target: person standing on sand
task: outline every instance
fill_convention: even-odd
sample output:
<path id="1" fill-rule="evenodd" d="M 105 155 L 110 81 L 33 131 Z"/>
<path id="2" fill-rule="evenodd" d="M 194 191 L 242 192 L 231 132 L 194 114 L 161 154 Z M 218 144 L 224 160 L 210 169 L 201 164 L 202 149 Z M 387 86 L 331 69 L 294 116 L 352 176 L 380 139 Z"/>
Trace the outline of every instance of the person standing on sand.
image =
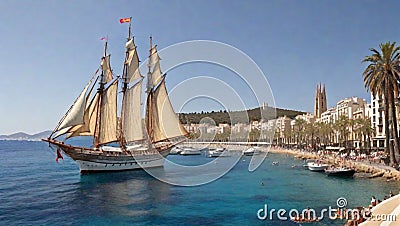
<path id="1" fill-rule="evenodd" d="M 376 205 L 376 198 L 373 196 L 372 195 L 371 201 L 371 205 L 372 207 Z"/>

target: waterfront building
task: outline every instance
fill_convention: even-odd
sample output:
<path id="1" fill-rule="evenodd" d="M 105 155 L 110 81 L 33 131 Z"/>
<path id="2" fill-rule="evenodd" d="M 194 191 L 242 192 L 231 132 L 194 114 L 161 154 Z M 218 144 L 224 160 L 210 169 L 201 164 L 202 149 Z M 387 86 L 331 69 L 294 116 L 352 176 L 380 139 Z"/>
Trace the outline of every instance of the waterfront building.
<path id="1" fill-rule="evenodd" d="M 360 111 L 364 114 L 361 116 L 365 118 L 368 114 L 368 111 L 366 111 L 367 107 L 367 103 L 366 100 L 358 97 L 352 97 L 350 98 L 346 98 L 338 102 L 336 108 L 338 118 L 343 115 L 347 117 L 349 119 L 353 119 L 354 117 L 354 113 L 358 111 Z"/>
<path id="2" fill-rule="evenodd" d="M 333 123 L 338 119 L 337 111 L 336 107 L 331 107 L 333 108 L 330 108 L 326 111 L 321 114 L 321 116 L 318 121 L 326 124 Z"/>
<path id="3" fill-rule="evenodd" d="M 297 119 L 301 119 L 307 122 L 308 123 L 312 123 L 316 121 L 314 120 L 316 120 L 314 115 L 310 113 L 305 113 L 307 114 L 298 115 L 294 118 Z"/>
<path id="4" fill-rule="evenodd" d="M 337 102 L 336 106 L 330 108 L 321 114 L 320 118 L 317 119 L 317 122 L 321 122 L 327 124 L 331 123 L 335 123 L 341 116 L 345 116 L 348 119 L 367 118 L 371 118 L 371 105 L 366 102 L 366 100 L 358 97 L 352 97 L 346 98 L 341 100 Z M 355 129 L 353 126 L 349 126 L 349 132 L 347 136 L 348 145 L 357 148 L 361 148 L 361 143 L 365 143 L 364 137 L 360 137 L 355 133 Z M 336 130 L 335 138 L 334 142 L 339 142 L 339 134 Z"/>
<path id="5" fill-rule="evenodd" d="M 230 125 L 226 123 L 220 123 L 218 126 L 219 130 L 217 131 L 220 133 L 224 133 L 228 131 L 229 131 Z"/>
<path id="6" fill-rule="evenodd" d="M 375 149 L 384 149 L 385 147 L 385 137 L 386 133 L 384 123 L 385 123 L 385 119 L 384 108 L 383 98 L 378 96 L 374 96 L 371 92 L 371 124 L 375 134 L 374 135 L 372 139 L 372 147 Z"/>
<path id="7" fill-rule="evenodd" d="M 276 137 L 278 139 L 278 143 L 280 143 L 284 142 L 285 134 L 289 133 L 291 130 L 291 123 L 292 119 L 288 117 L 286 115 L 282 117 L 278 117 L 275 121 L 275 125 Z"/>

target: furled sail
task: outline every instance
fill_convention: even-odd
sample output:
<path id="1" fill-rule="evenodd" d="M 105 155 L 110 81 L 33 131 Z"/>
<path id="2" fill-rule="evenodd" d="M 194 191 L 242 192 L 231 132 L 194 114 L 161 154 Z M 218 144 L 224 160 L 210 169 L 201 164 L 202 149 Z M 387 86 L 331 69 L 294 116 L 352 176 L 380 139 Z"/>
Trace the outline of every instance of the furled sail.
<path id="1" fill-rule="evenodd" d="M 147 103 L 146 120 L 146 125 L 149 135 L 152 142 L 156 142 L 166 140 L 172 138 L 189 135 L 184 127 L 181 124 L 178 117 L 175 113 L 172 106 L 168 96 L 165 84 L 165 80 L 162 80 L 159 86 L 155 90 L 150 92 Z"/>
<path id="2" fill-rule="evenodd" d="M 160 58 L 157 52 L 156 46 L 154 46 L 151 50 L 150 61 L 149 63 L 152 68 L 153 66 L 153 68 L 150 79 L 152 86 L 156 86 L 161 80 L 162 78 L 162 74 L 160 66 Z"/>
<path id="3" fill-rule="evenodd" d="M 125 95 L 123 100 L 124 110 L 122 117 L 123 123 L 122 123 L 125 140 L 129 142 L 132 141 L 142 140 L 144 138 L 143 133 L 142 123 L 141 110 L 141 101 L 142 79 L 139 82 L 125 92 Z"/>
<path id="4" fill-rule="evenodd" d="M 106 83 L 110 82 L 113 78 L 110 63 L 110 55 L 103 57 L 101 61 L 101 66 L 103 73 L 103 78 L 101 82 L 105 84 Z"/>
<path id="5" fill-rule="evenodd" d="M 115 80 L 108 88 L 103 91 L 100 109 L 101 113 L 99 133 L 99 144 L 103 144 L 112 142 L 117 141 L 117 100 L 118 80 Z"/>
<path id="6" fill-rule="evenodd" d="M 54 131 L 58 131 L 57 135 L 55 136 L 57 137 L 64 134 L 73 126 L 79 125 L 83 123 L 84 121 L 84 114 L 86 107 L 86 94 L 94 77 L 91 78 L 91 79 L 84 88 L 83 90 L 68 111 Z"/>
<path id="7" fill-rule="evenodd" d="M 141 77 L 141 75 L 139 69 L 139 60 L 138 55 L 136 51 L 136 47 L 133 41 L 133 39 L 130 39 L 126 44 L 128 55 L 127 59 L 125 63 L 127 68 L 126 81 L 128 83 L 129 83 Z"/>

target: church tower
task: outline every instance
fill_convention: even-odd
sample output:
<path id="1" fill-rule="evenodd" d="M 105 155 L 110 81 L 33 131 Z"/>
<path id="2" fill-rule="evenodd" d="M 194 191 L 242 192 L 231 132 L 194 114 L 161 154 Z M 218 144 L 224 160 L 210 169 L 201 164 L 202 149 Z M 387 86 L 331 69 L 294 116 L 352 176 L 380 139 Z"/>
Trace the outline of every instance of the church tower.
<path id="1" fill-rule="evenodd" d="M 320 110 L 321 112 L 320 111 L 321 114 L 326 111 L 327 111 L 327 107 L 326 92 L 325 85 L 324 83 L 323 88 L 321 94 L 321 106 Z"/>
<path id="2" fill-rule="evenodd" d="M 320 84 L 317 84 L 317 85 L 314 103 L 314 114 L 316 118 L 320 118 L 322 113 L 326 111 L 327 109 L 326 93 L 325 84 L 324 85 Z"/>
<path id="3" fill-rule="evenodd" d="M 315 97 L 314 104 L 314 116 L 317 118 L 319 118 L 319 105 L 320 89 L 319 84 L 317 84 Z"/>

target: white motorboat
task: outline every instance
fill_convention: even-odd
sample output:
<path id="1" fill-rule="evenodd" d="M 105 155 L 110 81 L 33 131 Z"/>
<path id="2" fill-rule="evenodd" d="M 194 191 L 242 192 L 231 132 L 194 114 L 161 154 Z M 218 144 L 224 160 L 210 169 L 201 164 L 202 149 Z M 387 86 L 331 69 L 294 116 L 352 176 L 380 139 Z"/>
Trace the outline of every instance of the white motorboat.
<path id="1" fill-rule="evenodd" d="M 308 164 L 311 163 L 315 162 L 315 160 L 313 159 L 307 159 L 309 160 L 305 160 L 303 166 L 304 167 L 308 169 Z"/>
<path id="2" fill-rule="evenodd" d="M 225 153 L 223 152 L 227 149 L 223 148 L 218 148 L 216 149 L 210 149 L 207 153 L 207 157 L 211 158 L 214 157 L 227 156 L 227 155 L 226 151 Z"/>
<path id="3" fill-rule="evenodd" d="M 306 165 L 308 165 L 308 169 L 311 171 L 320 172 L 324 171 L 329 165 L 328 164 L 324 164 L 315 162 L 311 162 Z"/>
<path id="4" fill-rule="evenodd" d="M 199 155 L 201 154 L 200 150 L 188 147 L 184 148 L 183 149 L 180 153 L 180 155 Z"/>
<path id="5" fill-rule="evenodd" d="M 247 156 L 253 156 L 254 154 L 258 154 L 260 150 L 259 151 L 259 147 L 255 146 L 253 147 L 251 147 L 244 151 L 243 154 Z"/>
<path id="6" fill-rule="evenodd" d="M 181 153 L 182 149 L 180 147 L 176 146 L 172 148 L 169 154 L 172 155 L 177 155 Z"/>

